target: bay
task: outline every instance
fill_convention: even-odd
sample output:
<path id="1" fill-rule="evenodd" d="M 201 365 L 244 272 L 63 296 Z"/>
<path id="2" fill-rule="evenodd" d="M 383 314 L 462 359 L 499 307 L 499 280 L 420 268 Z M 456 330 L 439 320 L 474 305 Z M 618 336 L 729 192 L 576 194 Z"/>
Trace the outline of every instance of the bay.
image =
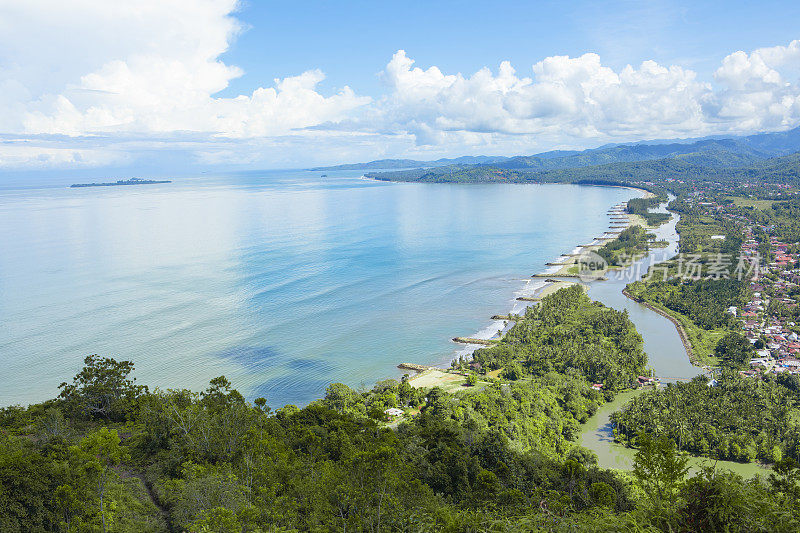
<path id="1" fill-rule="evenodd" d="M 266 396 L 269 405 L 304 404 L 322 395 L 330 382 L 369 386 L 381 378 L 398 377 L 397 363 L 446 364 L 459 349 L 450 338 L 492 333 L 491 315 L 510 310 L 517 295 L 530 293 L 535 287 L 529 276 L 544 269 L 544 263 L 602 233 L 608 226 L 608 207 L 639 194 L 627 189 L 568 185 L 471 185 L 387 183 L 361 179 L 358 172 L 330 172 L 327 177 L 304 171 L 272 171 L 174 178 L 170 184 L 71 189 L 67 186 L 79 179 L 54 177 L 42 183 L 0 182 L 0 404 L 37 402 L 57 395 L 57 385 L 78 372 L 85 356 L 93 353 L 135 361 L 138 381 L 153 386 L 201 390 L 212 377 L 225 374 L 248 398 Z"/>

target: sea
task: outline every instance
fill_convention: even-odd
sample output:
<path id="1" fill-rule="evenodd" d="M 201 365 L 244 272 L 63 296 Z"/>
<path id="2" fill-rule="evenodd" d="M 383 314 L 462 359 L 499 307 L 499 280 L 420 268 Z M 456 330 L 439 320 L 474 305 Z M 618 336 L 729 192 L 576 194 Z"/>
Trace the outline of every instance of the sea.
<path id="1" fill-rule="evenodd" d="M 33 403 L 57 396 L 59 383 L 71 380 L 91 353 L 134 362 L 136 382 L 163 389 L 187 388 L 201 392 L 213 377 L 224 375 L 249 399 L 264 397 L 273 409 L 288 404 L 304 405 L 323 396 L 329 383 L 340 382 L 355 388 L 370 387 L 378 380 L 401 377 L 400 362 L 445 366 L 466 349 L 450 340 L 455 336 L 490 337 L 503 325 L 489 317 L 523 306 L 515 297 L 532 294 L 544 281 L 530 276 L 546 269 L 545 263 L 602 234 L 609 226 L 608 208 L 640 194 L 630 189 L 578 185 L 389 183 L 365 179 L 359 171 L 318 172 L 269 170 L 179 177 L 165 184 L 70 189 L 75 176 L 0 180 L 0 405 Z"/>

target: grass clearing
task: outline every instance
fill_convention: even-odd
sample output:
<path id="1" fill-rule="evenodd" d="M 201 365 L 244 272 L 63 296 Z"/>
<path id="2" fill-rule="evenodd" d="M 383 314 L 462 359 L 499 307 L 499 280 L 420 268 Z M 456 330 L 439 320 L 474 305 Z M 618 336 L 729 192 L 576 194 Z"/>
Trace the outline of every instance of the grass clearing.
<path id="1" fill-rule="evenodd" d="M 763 210 L 770 209 L 777 200 L 762 200 L 750 198 L 742 197 L 732 196 L 730 197 L 726 197 L 730 200 L 737 206 L 742 207 L 752 207 L 759 210 Z"/>
<path id="2" fill-rule="evenodd" d="M 429 388 L 438 387 L 446 392 L 451 393 L 462 391 L 476 391 L 481 390 L 490 383 L 479 379 L 475 386 L 470 387 L 466 386 L 466 377 L 460 374 L 451 373 L 435 369 L 429 369 L 409 379 L 410 386 L 417 388 Z"/>

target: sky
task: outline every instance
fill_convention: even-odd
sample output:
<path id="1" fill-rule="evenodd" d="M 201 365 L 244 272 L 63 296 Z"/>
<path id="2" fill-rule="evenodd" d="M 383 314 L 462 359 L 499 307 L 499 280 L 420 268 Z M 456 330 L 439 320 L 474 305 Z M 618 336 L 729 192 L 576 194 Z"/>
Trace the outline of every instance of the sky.
<path id="1" fill-rule="evenodd" d="M 615 142 L 785 130 L 800 125 L 800 2 L 579 1 L 496 2 L 356 2 L 197 0 L 0 0 L 0 175 L 31 171 L 106 169 L 157 173 L 180 169 L 294 168 L 396 157 L 427 159 L 465 155 L 526 155 L 553 149 L 589 148 Z"/>

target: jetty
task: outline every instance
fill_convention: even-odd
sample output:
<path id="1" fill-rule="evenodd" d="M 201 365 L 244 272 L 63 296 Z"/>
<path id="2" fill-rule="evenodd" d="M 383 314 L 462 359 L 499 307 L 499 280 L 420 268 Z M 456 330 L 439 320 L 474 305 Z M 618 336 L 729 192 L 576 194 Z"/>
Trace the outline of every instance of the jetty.
<path id="1" fill-rule="evenodd" d="M 454 342 L 464 344 L 469 344 L 490 345 L 498 343 L 500 339 L 495 339 L 491 340 L 487 339 L 481 339 L 466 337 L 456 337 L 451 340 Z"/>
<path id="2" fill-rule="evenodd" d="M 517 301 L 521 301 L 536 302 L 541 301 L 541 298 L 537 297 L 517 297 L 516 299 Z"/>
<path id="3" fill-rule="evenodd" d="M 502 320 L 513 321 L 515 322 L 520 318 L 515 315 L 493 315 L 490 320 Z"/>
<path id="4" fill-rule="evenodd" d="M 418 372 L 422 372 L 426 370 L 436 368 L 432 366 L 422 365 L 411 363 L 402 363 L 396 366 L 400 369 L 410 370 Z"/>

